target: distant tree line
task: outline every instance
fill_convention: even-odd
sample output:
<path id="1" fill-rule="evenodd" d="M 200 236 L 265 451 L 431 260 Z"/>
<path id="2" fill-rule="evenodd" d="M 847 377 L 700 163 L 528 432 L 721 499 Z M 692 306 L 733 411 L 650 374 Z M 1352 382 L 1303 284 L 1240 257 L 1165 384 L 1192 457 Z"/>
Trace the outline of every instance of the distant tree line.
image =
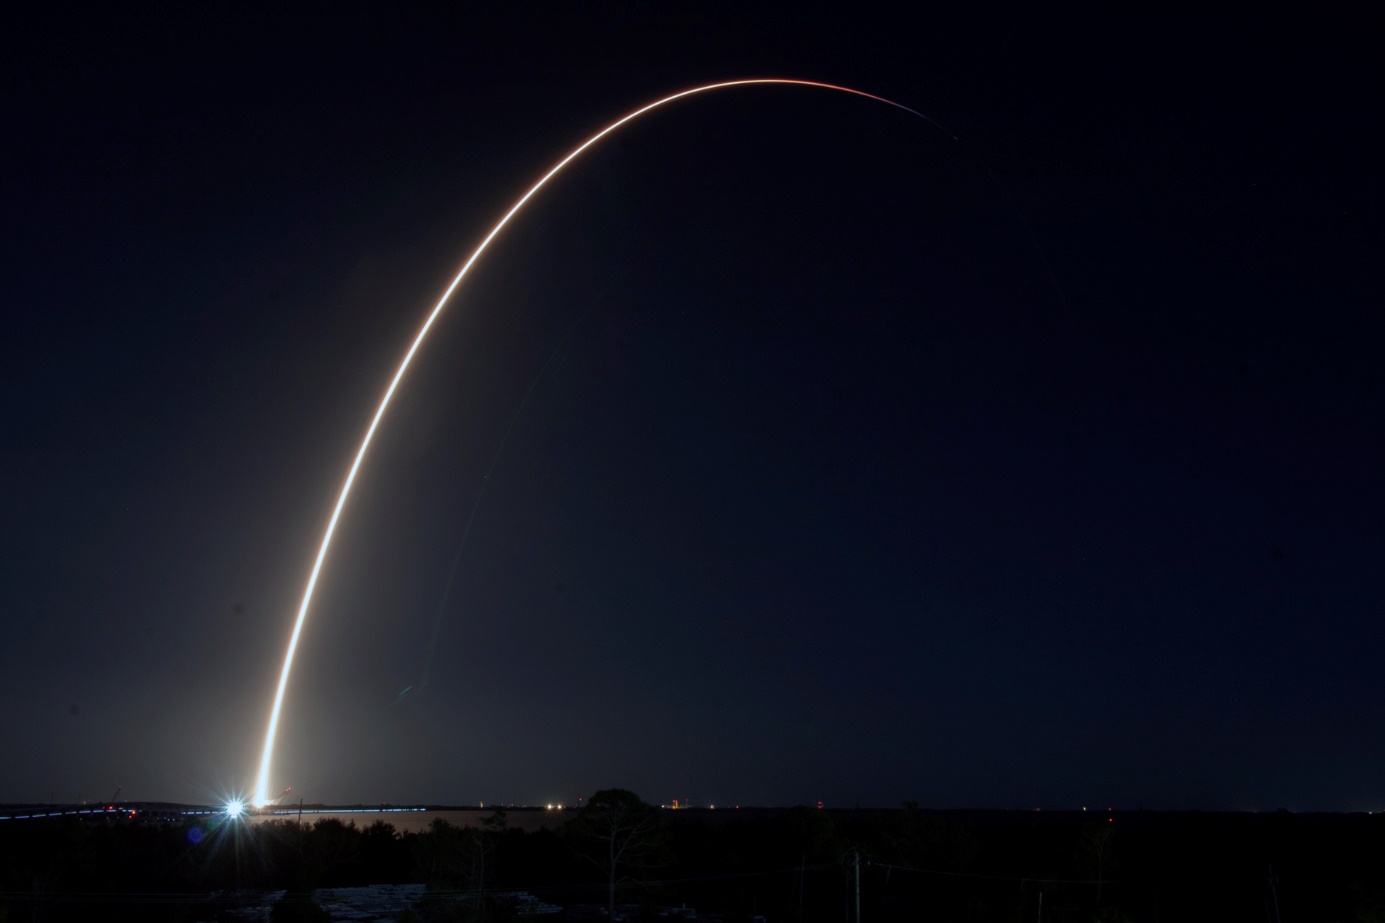
<path id="1" fill-rule="evenodd" d="M 681 907 L 695 908 L 699 919 L 777 923 L 873 923 L 877 921 L 1157 921 L 1385 921 L 1385 817 L 1364 815 L 937 812 L 911 804 L 894 811 L 833 811 L 802 807 L 778 811 L 666 811 L 646 804 L 628 790 L 598 792 L 562 827 L 528 833 L 510 826 L 500 811 L 475 826 L 458 827 L 440 819 L 422 833 L 401 833 L 387 823 L 215 821 L 160 828 L 54 819 L 0 823 L 0 921 L 130 919 L 157 921 L 230 920 L 249 894 L 286 891 L 273 913 L 274 920 L 325 920 L 309 896 L 316 888 L 409 883 L 425 884 L 427 899 L 405 919 L 501 923 L 515 919 L 514 891 L 564 907 L 567 919 L 667 919 Z"/>

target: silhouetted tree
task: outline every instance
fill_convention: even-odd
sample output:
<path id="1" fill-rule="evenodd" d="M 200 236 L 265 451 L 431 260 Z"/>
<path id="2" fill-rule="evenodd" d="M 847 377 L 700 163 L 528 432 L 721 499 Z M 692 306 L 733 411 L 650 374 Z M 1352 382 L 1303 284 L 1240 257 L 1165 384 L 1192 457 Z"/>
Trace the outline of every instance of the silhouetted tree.
<path id="1" fill-rule="evenodd" d="M 1112 861 L 1114 830 L 1109 824 L 1092 824 L 1083 828 L 1079 840 L 1082 859 L 1097 881 L 1096 899 L 1099 906 L 1101 901 L 1102 889 L 1105 874 L 1109 871 Z"/>
<path id="2" fill-rule="evenodd" d="M 472 919 L 483 923 L 494 916 L 494 902 L 487 897 L 486 890 L 496 874 L 495 855 L 500 837 L 505 831 L 507 824 L 505 812 L 499 809 L 481 821 L 479 828 L 466 827 L 464 845 L 467 885 L 473 893 L 470 904 L 473 909 Z"/>
<path id="3" fill-rule="evenodd" d="M 843 850 L 844 844 L 827 811 L 800 805 L 791 808 L 782 823 L 789 842 L 793 846 L 794 854 L 785 857 L 798 865 L 799 871 L 795 893 L 796 920 L 805 920 L 805 910 L 815 902 L 808 892 L 805 870 L 807 866 L 838 860 Z"/>
<path id="4" fill-rule="evenodd" d="M 427 831 L 420 834 L 414 839 L 413 848 L 416 865 L 425 882 L 433 889 L 459 887 L 463 877 L 462 871 L 465 860 L 465 832 L 442 818 L 435 818 Z"/>
<path id="5" fill-rule="evenodd" d="M 608 889 L 608 920 L 614 919 L 616 887 L 623 881 L 622 871 L 634 871 L 659 865 L 667 861 L 667 838 L 662 810 L 644 802 L 633 792 L 622 789 L 607 789 L 594 794 L 579 814 L 568 826 L 568 834 L 574 838 L 580 853 L 605 873 Z"/>
<path id="6" fill-rule="evenodd" d="M 369 884 L 388 882 L 395 883 L 407 880 L 409 876 L 408 851 L 399 832 L 393 825 L 381 820 L 376 820 L 361 832 L 360 845 L 360 872 L 366 879 L 358 883 Z"/>
<path id="7" fill-rule="evenodd" d="M 304 883 L 311 889 L 325 883 L 336 884 L 331 879 L 332 874 L 358 859 L 360 847 L 360 832 L 353 822 L 345 823 L 334 818 L 324 818 L 317 821 L 308 832 L 304 846 L 303 871 L 305 875 Z"/>

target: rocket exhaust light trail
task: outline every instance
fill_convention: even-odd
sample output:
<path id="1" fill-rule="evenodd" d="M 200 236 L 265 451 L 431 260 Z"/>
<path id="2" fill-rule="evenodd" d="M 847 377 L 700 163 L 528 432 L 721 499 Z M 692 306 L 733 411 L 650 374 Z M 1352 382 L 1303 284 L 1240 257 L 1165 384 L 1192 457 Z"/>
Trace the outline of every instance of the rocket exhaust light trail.
<path id="1" fill-rule="evenodd" d="M 852 88 L 814 81 L 785 78 L 753 78 L 713 83 L 681 91 L 647 104 L 625 115 L 588 138 L 557 162 L 513 204 L 470 255 L 425 320 L 385 392 L 372 419 L 341 489 L 318 550 L 287 647 L 268 723 L 253 802 L 257 808 L 269 804 L 269 775 L 280 713 L 292 665 L 312 598 L 332 538 L 351 488 L 377 428 L 402 378 L 436 320 L 473 265 L 514 216 L 552 179 L 581 154 L 611 133 L 648 112 L 685 97 L 727 88 L 758 85 L 784 85 L 810 87 L 845 93 L 877 101 L 910 113 L 929 122 L 956 140 L 955 136 L 930 117 L 892 100 Z"/>

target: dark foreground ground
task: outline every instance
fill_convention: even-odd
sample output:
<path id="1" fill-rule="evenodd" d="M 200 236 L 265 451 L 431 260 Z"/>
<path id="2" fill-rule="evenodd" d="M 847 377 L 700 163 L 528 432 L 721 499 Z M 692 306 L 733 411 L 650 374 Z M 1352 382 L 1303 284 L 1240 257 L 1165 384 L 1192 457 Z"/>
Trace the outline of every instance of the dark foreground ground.
<path id="1" fill-rule="evenodd" d="M 984 812 L 790 809 L 664 811 L 618 869 L 620 903 L 632 918 L 651 918 L 686 905 L 702 920 L 849 921 L 860 920 L 1090 921 L 1385 921 L 1385 817 L 1375 815 L 1114 812 Z M 0 824 L 0 921 L 124 919 L 184 921 L 230 919 L 257 894 L 281 892 L 290 898 L 274 905 L 272 919 L 326 919 L 309 897 L 318 889 L 389 883 L 419 883 L 429 900 L 395 918 L 499 921 L 515 918 L 521 908 L 504 894 L 525 891 L 561 918 L 604 917 L 610 842 L 571 822 L 581 815 L 569 810 L 551 822 L 486 813 L 464 827 L 439 818 L 423 832 L 402 832 L 384 821 L 361 825 L 333 817 L 240 822 L 217 818 L 191 818 L 149 825 L 106 817 L 10 821 Z"/>

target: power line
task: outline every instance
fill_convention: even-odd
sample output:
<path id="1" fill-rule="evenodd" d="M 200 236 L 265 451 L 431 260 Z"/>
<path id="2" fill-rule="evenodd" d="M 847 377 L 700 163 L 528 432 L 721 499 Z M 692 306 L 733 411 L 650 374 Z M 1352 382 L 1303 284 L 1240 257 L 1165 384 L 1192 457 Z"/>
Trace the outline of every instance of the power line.
<path id="1" fill-rule="evenodd" d="M 947 877 L 1014 882 L 1031 882 L 1041 884 L 1134 884 L 1139 882 L 1135 879 L 1079 879 L 1041 878 L 1030 876 L 1008 876 L 958 872 L 910 867 L 870 861 L 869 865 L 881 868 Z"/>

